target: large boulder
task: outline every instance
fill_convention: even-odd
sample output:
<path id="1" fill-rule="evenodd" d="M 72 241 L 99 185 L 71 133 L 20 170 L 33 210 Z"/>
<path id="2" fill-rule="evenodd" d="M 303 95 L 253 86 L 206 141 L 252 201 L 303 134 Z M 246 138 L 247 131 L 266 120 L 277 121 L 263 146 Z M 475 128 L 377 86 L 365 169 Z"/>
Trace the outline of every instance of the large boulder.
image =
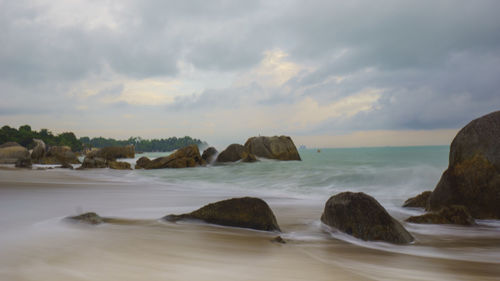
<path id="1" fill-rule="evenodd" d="M 202 154 L 202 159 L 204 160 L 208 163 L 212 163 L 215 159 L 218 152 L 214 147 L 210 147 L 206 149 L 205 149 Z"/>
<path id="2" fill-rule="evenodd" d="M 134 158 L 135 156 L 135 149 L 133 145 L 129 145 L 125 146 L 115 146 L 105 147 L 98 150 L 93 150 L 88 153 L 87 152 L 87 156 L 103 158 L 110 161 L 113 161 L 119 158 Z"/>
<path id="3" fill-rule="evenodd" d="M 183 168 L 201 166 L 206 164 L 202 158 L 199 152 L 198 146 L 193 144 L 182 148 L 169 155 L 164 157 L 160 157 L 153 160 L 144 167 L 146 169 L 177 168 Z"/>
<path id="4" fill-rule="evenodd" d="M 250 153 L 246 150 L 244 146 L 239 144 L 231 144 L 223 151 L 217 156 L 216 162 L 221 162 L 219 163 L 228 162 L 234 162 L 238 161 L 247 162 L 253 162 L 257 161 L 257 160 L 254 155 L 250 155 Z"/>
<path id="5" fill-rule="evenodd" d="M 66 163 L 71 164 L 79 164 L 80 162 L 77 157 L 75 153 L 73 152 L 69 146 L 51 146 L 45 154 L 45 157 L 41 158 L 38 163 L 45 164 L 62 164 Z"/>
<path id="6" fill-rule="evenodd" d="M 404 244 L 412 242 L 414 240 L 412 236 L 398 221 L 391 217 L 383 207 L 372 197 L 363 193 L 343 192 L 329 198 L 325 205 L 324 211 L 321 217 L 322 222 L 339 230 L 360 239 L 368 241 L 383 241 L 398 244 Z"/>
<path id="7" fill-rule="evenodd" d="M 109 161 L 107 164 L 110 169 L 123 170 L 131 170 L 131 164 L 127 162 L 117 161 Z"/>
<path id="8" fill-rule="evenodd" d="M 92 157 L 86 156 L 88 157 L 85 157 L 83 162 L 81 166 L 77 169 L 79 169 L 106 168 L 107 166 L 106 159 L 98 157 Z"/>
<path id="9" fill-rule="evenodd" d="M 149 165 L 151 162 L 151 161 L 148 157 L 144 156 L 142 157 L 140 157 L 136 162 L 135 169 L 142 169 Z"/>
<path id="10" fill-rule="evenodd" d="M 468 211 L 464 206 L 460 206 L 452 205 L 454 206 L 444 207 L 440 210 L 436 212 L 432 212 L 419 216 L 413 216 L 407 219 L 407 222 L 423 224 L 446 224 L 469 225 L 474 225 L 475 222 L 471 215 Z"/>
<path id="11" fill-rule="evenodd" d="M 474 120 L 460 130 L 452 142 L 450 149 L 449 165 L 429 198 L 426 210 L 431 211 L 438 211 L 442 208 L 454 205 L 464 205 L 475 219 L 500 219 L 500 110 Z"/>
<path id="12" fill-rule="evenodd" d="M 33 141 L 36 144 L 31 153 L 31 158 L 35 163 L 39 163 L 40 161 L 44 156 L 46 152 L 46 145 L 43 140 L 39 139 L 33 139 Z"/>
<path id="13" fill-rule="evenodd" d="M 245 146 L 246 151 L 258 157 L 280 160 L 301 160 L 300 156 L 295 145 L 292 140 L 289 136 L 276 136 L 270 137 L 260 136 L 258 137 L 252 137 L 247 140 L 244 146 Z"/>
<path id="14" fill-rule="evenodd" d="M 404 202 L 403 207 L 423 208 L 425 208 L 427 205 L 428 200 L 432 192 L 430 191 L 425 191 L 420 194 L 414 197 L 412 197 L 408 199 Z"/>
<path id="15" fill-rule="evenodd" d="M 0 148 L 0 164 L 15 164 L 20 160 L 25 160 L 30 158 L 30 154 L 28 150 L 24 147 L 20 146 L 7 146 L 9 147 Z"/>
<path id="16" fill-rule="evenodd" d="M 187 214 L 177 215 L 170 215 L 163 218 L 168 221 L 191 220 L 201 220 L 209 223 L 227 226 L 247 228 L 268 231 L 280 231 L 277 221 L 272 211 L 265 201 L 258 198 L 245 197 L 241 198 L 235 198 L 221 201 L 209 204 L 197 210 Z"/>

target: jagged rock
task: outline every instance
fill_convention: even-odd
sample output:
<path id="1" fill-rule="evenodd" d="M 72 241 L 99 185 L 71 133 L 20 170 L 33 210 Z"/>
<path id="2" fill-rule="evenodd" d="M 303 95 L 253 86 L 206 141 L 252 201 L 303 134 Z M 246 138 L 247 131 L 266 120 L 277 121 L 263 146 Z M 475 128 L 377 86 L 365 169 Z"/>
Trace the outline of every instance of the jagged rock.
<path id="1" fill-rule="evenodd" d="M 144 167 L 146 169 L 177 168 L 183 168 L 201 166 L 207 163 L 202 159 L 197 146 L 193 144 L 182 148 L 169 155 L 165 157 L 160 157 L 153 160 Z"/>
<path id="2" fill-rule="evenodd" d="M 17 146 L 13 145 L 15 146 L 10 146 L 2 148 L 0 148 L 0 164 L 15 164 L 20 160 L 25 160 L 30 158 L 30 154 L 28 150 L 24 147 L 20 146 Z"/>
<path id="3" fill-rule="evenodd" d="M 35 163 L 39 163 L 40 161 L 44 156 L 46 152 L 46 144 L 42 141 L 44 140 L 37 139 L 33 139 L 33 143 L 34 141 L 36 144 L 31 153 L 31 158 Z"/>
<path id="4" fill-rule="evenodd" d="M 432 192 L 430 191 L 426 191 L 414 197 L 412 197 L 408 199 L 404 202 L 403 207 L 407 207 L 424 208 L 427 206 L 427 202 Z"/>
<path id="5" fill-rule="evenodd" d="M 438 211 L 444 207 L 455 205 L 464 205 L 475 219 L 500 219 L 500 110 L 474 120 L 460 130 L 452 142 L 450 149 L 450 156 L 448 169 L 444 172 L 439 182 L 429 198 L 426 211 Z"/>
<path id="6" fill-rule="evenodd" d="M 208 163 L 212 163 L 214 159 L 215 159 L 218 152 L 214 147 L 209 147 L 203 151 L 202 158 L 203 159 Z"/>
<path id="7" fill-rule="evenodd" d="M 89 212 L 77 216 L 67 217 L 67 219 L 72 220 L 78 222 L 90 224 L 94 225 L 103 223 L 103 219 L 100 216 L 93 212 Z"/>
<path id="8" fill-rule="evenodd" d="M 75 153 L 73 152 L 69 146 L 51 146 L 45 154 L 45 157 L 41 158 L 39 161 L 40 164 L 62 164 L 66 163 L 71 164 L 80 164 L 80 162 L 77 157 Z"/>
<path id="9" fill-rule="evenodd" d="M 295 145 L 292 140 L 289 136 L 276 136 L 270 137 L 261 136 L 257 137 L 253 137 L 248 139 L 244 145 L 245 149 L 249 153 L 253 154 L 258 157 L 280 160 L 301 160 L 300 156 Z"/>
<path id="10" fill-rule="evenodd" d="M 382 241 L 399 244 L 404 244 L 412 242 L 414 240 L 412 236 L 400 223 L 390 216 L 384 208 L 372 197 L 363 193 L 343 192 L 331 197 L 326 203 L 321 219 L 322 222 L 339 230 L 353 236 L 366 241 Z"/>
<path id="11" fill-rule="evenodd" d="M 110 161 L 109 160 L 108 165 L 110 169 L 125 170 L 131 170 L 131 166 L 130 163 L 126 162 L 116 161 Z"/>
<path id="12" fill-rule="evenodd" d="M 86 156 L 103 158 L 109 161 L 113 161 L 120 158 L 134 158 L 135 156 L 135 149 L 133 145 L 128 145 L 126 146 L 116 146 L 106 147 L 88 152 Z"/>
<path id="13" fill-rule="evenodd" d="M 413 216 L 407 219 L 406 222 L 425 224 L 446 224 L 469 225 L 474 225 L 475 223 L 474 219 L 464 206 L 460 206 L 452 205 L 454 206 L 444 207 L 437 212 L 432 212 L 419 216 Z"/>
<path id="14" fill-rule="evenodd" d="M 197 210 L 187 214 L 177 215 L 171 215 L 164 217 L 165 220 L 174 222 L 181 220 L 201 220 L 209 223 L 228 226 L 247 228 L 269 231 L 280 231 L 280 230 L 275 217 L 272 211 L 265 201 L 258 198 L 244 197 L 242 198 L 235 198 L 221 201 L 209 204 Z"/>
<path id="15" fill-rule="evenodd" d="M 150 164 L 151 162 L 151 161 L 148 157 L 144 156 L 142 157 L 140 157 L 136 162 L 135 169 L 140 169 L 144 168 Z"/>
<path id="16" fill-rule="evenodd" d="M 245 147 L 239 144 L 231 144 L 223 151 L 217 156 L 216 162 L 221 162 L 219 163 L 228 162 L 234 162 L 249 158 L 249 154 Z M 251 155 L 249 159 L 255 159 L 255 155 Z M 248 161 L 246 162 L 250 162 L 252 161 Z"/>

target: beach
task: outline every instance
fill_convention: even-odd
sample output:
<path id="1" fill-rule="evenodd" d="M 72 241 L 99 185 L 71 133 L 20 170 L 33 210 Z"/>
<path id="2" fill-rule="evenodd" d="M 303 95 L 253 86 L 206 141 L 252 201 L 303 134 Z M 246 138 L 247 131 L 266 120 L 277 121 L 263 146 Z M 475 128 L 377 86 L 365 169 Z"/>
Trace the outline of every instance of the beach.
<path id="1" fill-rule="evenodd" d="M 0 280 L 500 280 L 500 229 L 498 221 L 484 221 L 473 227 L 403 224 L 417 240 L 413 244 L 401 246 L 378 242 L 365 242 L 337 232 L 322 225 L 319 219 L 327 197 L 321 193 L 310 196 L 300 196 L 290 191 L 290 197 L 275 191 L 266 192 L 258 188 L 243 190 L 239 188 L 201 188 L 192 180 L 186 181 L 179 177 L 188 173 L 208 173 L 201 167 L 181 171 L 163 170 L 163 174 L 173 173 L 177 180 L 149 177 L 140 171 L 119 171 L 100 169 L 80 171 L 56 169 L 44 170 L 29 170 L 5 168 L 0 170 L 0 210 L 2 214 L 0 236 Z M 191 211 L 211 202 L 244 195 L 255 196 L 265 199 L 275 214 L 283 233 L 266 232 L 189 222 L 168 223 L 159 219 L 165 215 Z M 109 217 L 136 219 L 137 223 L 90 225 L 67 222 L 64 217 L 91 211 Z M 408 213 L 392 208 L 384 205 L 394 217 L 401 221 Z M 270 242 L 278 234 L 286 240 L 286 244 Z M 275 165 L 270 162 L 261 165 Z"/>

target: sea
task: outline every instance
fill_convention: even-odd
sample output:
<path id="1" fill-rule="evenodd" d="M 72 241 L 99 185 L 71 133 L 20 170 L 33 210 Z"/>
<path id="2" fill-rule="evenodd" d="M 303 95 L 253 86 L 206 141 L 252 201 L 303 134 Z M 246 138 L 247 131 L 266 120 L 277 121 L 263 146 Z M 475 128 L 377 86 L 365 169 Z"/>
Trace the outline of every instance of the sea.
<path id="1" fill-rule="evenodd" d="M 34 182 L 16 178 L 3 181 L 0 191 L 0 222 L 4 227 L 0 231 L 0 248 L 5 247 L 9 256 L 0 254 L 0 277 L 13 278 L 4 280 L 48 280 L 109 280 L 122 277 L 122 280 L 142 280 L 134 275 L 119 275 L 128 270 L 117 265 L 121 261 L 131 266 L 143 248 L 158 247 L 183 240 L 165 240 L 168 235 L 160 234 L 157 223 L 165 215 L 189 212 L 209 203 L 233 197 L 252 196 L 264 199 L 275 213 L 282 230 L 279 235 L 298 249 L 320 263 L 342 257 L 337 263 L 347 267 L 359 265 L 353 272 L 364 272 L 361 278 L 404 280 L 408 271 L 428 270 L 427 280 L 447 279 L 454 280 L 458 276 L 471 276 L 478 280 L 496 280 L 500 273 L 500 220 L 477 220 L 477 226 L 431 225 L 407 223 L 403 221 L 410 216 L 423 214 L 425 210 L 417 208 L 401 208 L 404 201 L 425 191 L 434 189 L 448 163 L 449 146 L 416 146 L 408 147 L 298 149 L 303 161 L 280 161 L 261 159 L 254 163 L 209 164 L 205 167 L 180 169 L 136 170 L 121 171 L 106 169 L 94 169 L 81 171 L 53 169 L 35 172 L 49 174 Z M 320 218 L 325 202 L 332 196 L 344 191 L 363 192 L 373 197 L 415 237 L 416 241 L 409 245 L 393 245 L 388 243 L 363 241 L 337 231 L 322 224 Z M 102 216 L 155 222 L 150 230 L 134 232 L 125 238 L 124 229 L 116 227 L 105 231 L 98 239 L 95 230 L 83 229 L 64 223 L 64 217 L 85 212 L 96 212 Z M 91 250 L 104 257 L 103 265 L 111 266 L 110 272 L 94 275 L 89 273 L 94 265 L 87 245 L 80 240 L 74 241 L 75 237 L 84 237 L 99 245 L 111 245 L 121 238 L 128 242 L 103 251 Z M 196 246 L 188 251 L 194 256 L 176 258 L 180 267 L 195 264 L 200 275 L 211 267 L 213 260 L 203 255 L 219 251 Z M 155 256 L 144 256 L 141 262 L 152 262 L 128 273 L 133 274 L 150 270 L 161 275 L 149 276 L 151 280 L 212 280 L 195 275 L 173 275 L 179 278 L 162 279 L 163 265 L 153 263 L 164 256 L 155 252 Z M 166 228 L 177 232 L 195 228 L 211 235 L 227 235 L 228 228 L 205 225 L 201 223 L 183 223 L 174 226 L 164 223 Z M 260 278 L 237 278 L 223 270 L 205 276 L 238 280 L 264 280 Z M 320 250 L 326 245 L 352 253 L 363 253 L 362 257 L 345 254 L 340 256 Z M 169 153 L 138 153 L 135 159 L 121 159 L 134 165 L 139 157 L 146 156 L 152 159 Z M 62 262 L 71 249 L 86 254 L 70 263 Z M 193 234 L 195 230 L 181 234 L 195 242 L 208 237 Z M 380 255 L 392 262 L 382 265 L 375 261 Z M 233 258 L 225 252 L 225 256 L 219 262 L 230 263 Z M 408 270 L 388 275 L 399 266 Z M 58 173 L 65 175 L 59 180 L 50 179 L 51 172 L 57 178 Z M 231 240 L 245 235 L 238 230 Z M 23 263 L 35 266 L 26 272 Z M 234 257 L 235 261 L 249 257 L 240 255 Z M 56 275 L 46 273 L 54 268 L 58 270 Z M 84 263 L 88 268 L 80 268 L 77 263 Z M 147 241 L 154 241 L 156 246 L 149 245 Z M 168 261 L 173 264 L 171 252 Z M 126 251 L 131 246 L 134 253 Z"/>

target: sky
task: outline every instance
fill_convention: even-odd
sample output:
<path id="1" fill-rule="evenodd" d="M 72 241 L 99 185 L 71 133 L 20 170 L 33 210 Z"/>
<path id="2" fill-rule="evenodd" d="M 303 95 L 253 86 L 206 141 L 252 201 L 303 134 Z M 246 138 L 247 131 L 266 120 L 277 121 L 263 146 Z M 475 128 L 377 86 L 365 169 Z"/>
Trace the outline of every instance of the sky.
<path id="1" fill-rule="evenodd" d="M 244 143 L 248 137 L 259 135 L 290 135 L 296 143 L 314 147 L 382 146 L 449 144 L 458 130 L 472 120 L 500 108 L 500 1 L 440 0 L 424 1 L 234 1 L 204 0 L 182 1 L 79 0 L 17 1 L 0 0 L 0 125 L 18 126 L 28 124 L 34 129 L 47 128 L 56 133 L 72 131 L 78 136 L 126 138 L 133 136 L 160 138 L 189 135 L 219 147 L 234 143 Z"/>

